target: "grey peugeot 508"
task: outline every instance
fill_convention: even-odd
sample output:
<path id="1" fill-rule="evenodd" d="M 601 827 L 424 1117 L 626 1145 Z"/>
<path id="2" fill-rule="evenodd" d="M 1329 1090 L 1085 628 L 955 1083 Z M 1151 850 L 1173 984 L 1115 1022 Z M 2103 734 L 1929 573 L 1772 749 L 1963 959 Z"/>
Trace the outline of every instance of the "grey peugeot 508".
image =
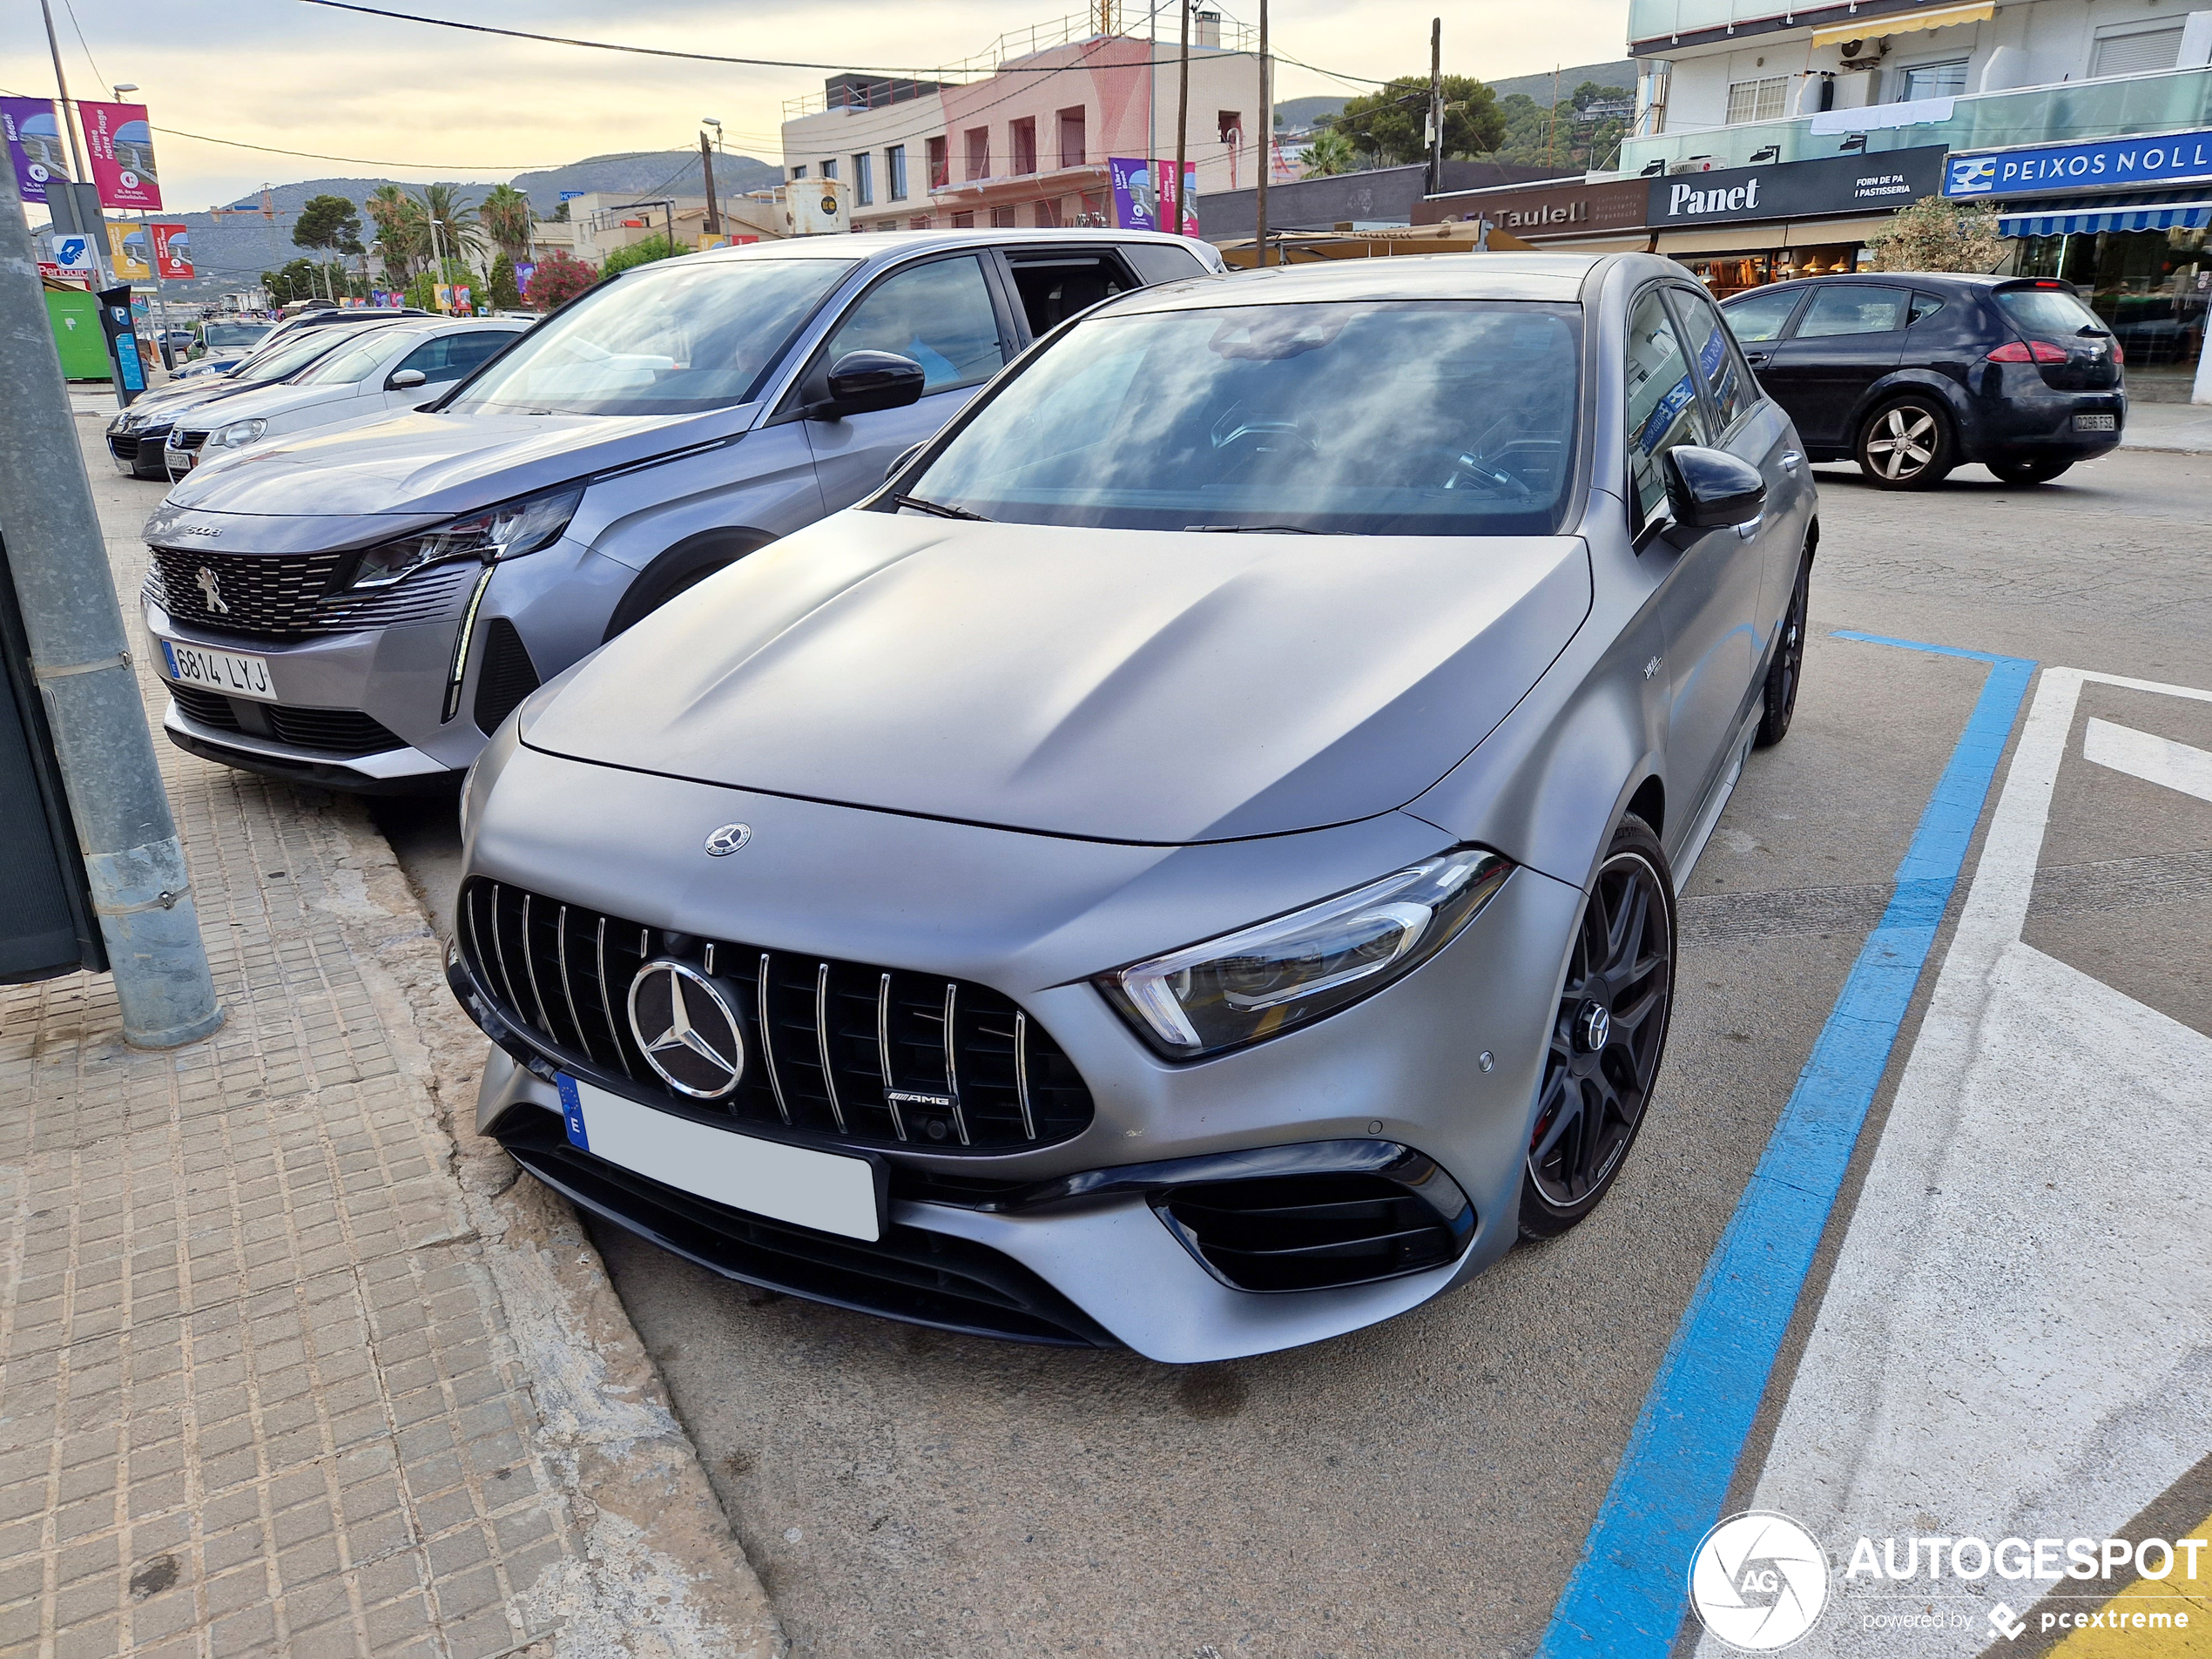
<path id="1" fill-rule="evenodd" d="M 1211 1361 L 1312 1341 L 1403 1312 L 1588 1213 L 1618 1177 L 1651 1101 L 1673 1004 L 1676 887 L 1709 836 L 1752 745 L 1784 736 L 1797 698 L 1816 496 L 1790 421 L 1759 389 L 1710 301 L 1683 268 L 1654 256 L 1494 255 L 1315 266 L 1125 294 L 1054 332 L 871 497 L 717 576 L 528 699 L 493 737 L 462 795 L 466 873 L 448 974 L 492 1044 L 478 1118 L 525 1169 L 582 1206 L 733 1278 L 912 1321 L 1035 1341 L 1124 1345 L 1167 1362 Z"/>

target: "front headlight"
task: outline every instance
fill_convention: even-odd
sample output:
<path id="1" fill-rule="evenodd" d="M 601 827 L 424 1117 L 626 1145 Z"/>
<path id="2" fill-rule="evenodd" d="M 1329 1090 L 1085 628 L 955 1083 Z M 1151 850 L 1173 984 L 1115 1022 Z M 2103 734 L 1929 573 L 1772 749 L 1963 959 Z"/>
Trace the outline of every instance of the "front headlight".
<path id="1" fill-rule="evenodd" d="M 207 447 L 243 447 L 259 440 L 266 431 L 267 422 L 265 419 L 255 418 L 231 423 L 214 431 L 207 441 Z"/>
<path id="2" fill-rule="evenodd" d="M 1271 1036 L 1339 1009 L 1379 990 L 1433 955 L 1490 900 L 1514 867 L 1510 860 L 1485 848 L 1453 849 L 1366 886 L 1269 921 L 1100 976 L 1097 986 L 1153 1047 L 1170 1059 L 1192 1059 Z"/>
<path id="3" fill-rule="evenodd" d="M 580 483 L 509 502 L 364 551 L 347 590 L 372 590 L 391 585 L 427 565 L 460 558 L 475 558 L 487 563 L 536 551 L 556 541 L 567 527 L 585 490 Z"/>

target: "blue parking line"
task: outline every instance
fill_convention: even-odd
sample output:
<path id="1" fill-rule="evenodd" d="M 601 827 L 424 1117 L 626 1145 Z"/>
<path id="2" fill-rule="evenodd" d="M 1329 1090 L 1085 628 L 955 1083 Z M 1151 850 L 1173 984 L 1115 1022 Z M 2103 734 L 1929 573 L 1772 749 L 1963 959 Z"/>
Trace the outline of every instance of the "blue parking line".
<path id="1" fill-rule="evenodd" d="M 1825 1225 L 1927 958 L 2036 664 L 2023 659 L 1844 631 L 1831 637 L 1974 660 L 1990 665 L 1984 687 L 1896 873 L 1893 895 L 1852 967 L 1761 1158 L 1696 1287 L 1656 1376 L 1580 1561 L 1554 1609 L 1537 1659 L 1599 1654 L 1608 1659 L 1663 1659 L 1674 1644 L 1687 1607 L 1687 1570 L 1696 1543 L 1716 1521 Z"/>

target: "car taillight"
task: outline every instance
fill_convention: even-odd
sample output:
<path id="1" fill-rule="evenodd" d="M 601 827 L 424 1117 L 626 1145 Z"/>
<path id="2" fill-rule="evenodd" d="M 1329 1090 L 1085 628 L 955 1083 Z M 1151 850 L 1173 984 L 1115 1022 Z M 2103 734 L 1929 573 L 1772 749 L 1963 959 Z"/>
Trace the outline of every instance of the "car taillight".
<path id="1" fill-rule="evenodd" d="M 2124 350 L 2119 341 L 2115 339 L 2113 344 L 2114 362 L 2117 365 L 2124 365 L 2125 360 Z"/>
<path id="2" fill-rule="evenodd" d="M 2016 341 L 2000 347 L 1988 354 L 1987 360 L 1993 362 L 2063 364 L 2068 361 L 2068 354 L 2063 347 L 2040 341 L 2024 342 Z"/>

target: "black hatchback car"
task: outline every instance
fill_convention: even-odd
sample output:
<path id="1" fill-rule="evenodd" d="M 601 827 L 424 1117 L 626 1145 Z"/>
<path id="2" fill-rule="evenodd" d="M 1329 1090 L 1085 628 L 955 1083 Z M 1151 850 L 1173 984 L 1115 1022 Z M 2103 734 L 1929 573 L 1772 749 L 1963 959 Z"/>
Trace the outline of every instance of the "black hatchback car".
<path id="1" fill-rule="evenodd" d="M 2101 320 L 2062 280 L 1886 272 L 1811 278 L 1733 295 L 1720 307 L 1764 387 L 1791 415 L 1811 460 L 1856 460 L 1872 484 L 1894 490 L 1932 487 L 1958 465 L 1979 462 L 2006 484 L 2039 484 L 2118 444 L 2126 411 L 2121 347 Z"/>

